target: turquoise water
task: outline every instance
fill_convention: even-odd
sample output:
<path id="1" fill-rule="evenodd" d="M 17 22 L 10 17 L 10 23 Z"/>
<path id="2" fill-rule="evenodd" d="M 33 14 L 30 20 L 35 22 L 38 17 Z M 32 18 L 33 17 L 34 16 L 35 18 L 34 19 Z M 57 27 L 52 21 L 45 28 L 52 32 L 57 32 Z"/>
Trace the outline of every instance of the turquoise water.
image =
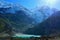
<path id="1" fill-rule="evenodd" d="M 33 35 L 21 34 L 15 34 L 13 37 L 25 38 L 37 37 L 42 37 L 39 35 Z"/>

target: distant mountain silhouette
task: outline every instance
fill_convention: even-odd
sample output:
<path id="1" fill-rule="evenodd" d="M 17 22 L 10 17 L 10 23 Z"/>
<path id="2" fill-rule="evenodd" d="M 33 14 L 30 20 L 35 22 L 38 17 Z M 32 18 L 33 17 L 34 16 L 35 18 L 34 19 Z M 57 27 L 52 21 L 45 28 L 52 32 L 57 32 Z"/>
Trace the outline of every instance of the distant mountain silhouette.
<path id="1" fill-rule="evenodd" d="M 51 16 L 56 10 L 51 8 L 47 6 L 44 6 L 40 7 L 33 11 L 35 12 L 31 15 L 34 15 L 32 17 L 38 22 L 36 23 L 41 23 L 42 22 L 48 18 L 50 17 L 48 16 Z"/>
<path id="2" fill-rule="evenodd" d="M 60 35 L 60 11 L 56 11 L 58 12 L 53 13 L 48 19 L 37 25 L 33 28 L 31 28 L 24 32 L 24 33 L 29 34 L 41 35 L 45 35 L 50 36 L 51 35 L 52 36 L 56 36 Z"/>

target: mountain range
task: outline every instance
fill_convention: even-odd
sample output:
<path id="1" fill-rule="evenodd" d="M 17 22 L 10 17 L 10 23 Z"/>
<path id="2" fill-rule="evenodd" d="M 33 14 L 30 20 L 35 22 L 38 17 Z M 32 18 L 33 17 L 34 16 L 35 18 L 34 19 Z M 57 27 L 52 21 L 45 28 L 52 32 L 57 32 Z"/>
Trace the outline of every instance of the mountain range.
<path id="1" fill-rule="evenodd" d="M 50 35 L 55 34 L 59 35 L 60 34 L 59 30 L 60 32 L 60 11 L 59 11 L 55 9 L 50 9 L 50 8 L 46 6 L 47 7 L 44 6 L 35 10 L 32 12 L 26 8 L 22 6 L 17 4 L 13 4 L 7 3 L 6 4 L 4 3 L 0 5 L 0 33 L 4 32 L 5 33 L 9 33 L 13 31 L 15 33 L 19 33 L 28 34 L 41 35 Z"/>

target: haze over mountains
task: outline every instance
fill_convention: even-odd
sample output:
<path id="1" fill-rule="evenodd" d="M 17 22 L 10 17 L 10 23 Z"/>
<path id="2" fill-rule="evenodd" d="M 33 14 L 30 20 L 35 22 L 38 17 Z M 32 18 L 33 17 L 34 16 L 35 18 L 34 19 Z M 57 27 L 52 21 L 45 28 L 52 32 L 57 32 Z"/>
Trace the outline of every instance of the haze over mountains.
<path id="1" fill-rule="evenodd" d="M 39 7 L 34 10 L 34 12 L 33 16 L 35 20 L 39 23 L 43 22 L 45 20 L 55 12 L 53 11 L 57 11 L 53 9 L 48 7 L 49 6 L 42 6 L 40 9 Z"/>
<path id="2" fill-rule="evenodd" d="M 58 34 L 60 30 L 60 27 L 59 26 L 60 26 L 60 21 L 59 20 L 60 20 L 60 11 L 57 10 L 55 9 L 50 9 L 49 7 L 46 6 L 44 6 L 38 9 L 34 10 L 34 12 L 32 12 L 31 11 L 23 7 L 23 6 L 20 5 L 10 4 L 10 3 L 6 3 L 5 5 L 4 2 L 1 3 L 0 4 L 2 4 L 0 5 L 0 32 L 3 32 L 6 31 L 6 33 L 10 31 L 12 31 L 17 33 L 25 33 L 25 34 L 45 35 L 45 34 L 48 35 L 54 32 L 55 33 L 56 30 Z M 45 30 L 45 29 L 47 29 Z M 7 31 L 7 30 L 9 30 Z M 49 30 L 47 31 L 47 30 Z M 46 33 L 45 32 L 46 31 Z M 50 32 L 52 32 L 50 33 Z"/>

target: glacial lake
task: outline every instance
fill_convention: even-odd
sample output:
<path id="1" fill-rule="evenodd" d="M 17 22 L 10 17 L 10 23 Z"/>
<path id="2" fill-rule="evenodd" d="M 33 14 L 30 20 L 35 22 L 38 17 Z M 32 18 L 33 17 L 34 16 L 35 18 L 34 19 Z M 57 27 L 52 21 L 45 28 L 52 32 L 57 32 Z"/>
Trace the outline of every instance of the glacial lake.
<path id="1" fill-rule="evenodd" d="M 22 34 L 16 34 L 12 37 L 24 38 L 28 38 L 35 37 L 42 37 L 39 35 L 34 35 Z"/>

